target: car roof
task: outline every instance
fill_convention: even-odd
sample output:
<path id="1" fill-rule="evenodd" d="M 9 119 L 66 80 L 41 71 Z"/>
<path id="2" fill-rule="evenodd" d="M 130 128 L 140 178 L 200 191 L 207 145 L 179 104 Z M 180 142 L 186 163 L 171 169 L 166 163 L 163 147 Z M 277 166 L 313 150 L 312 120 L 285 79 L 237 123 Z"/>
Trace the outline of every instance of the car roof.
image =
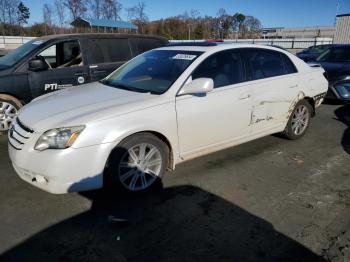
<path id="1" fill-rule="evenodd" d="M 275 47 L 271 46 L 254 44 L 250 44 L 230 43 L 218 43 L 214 45 L 179 45 L 178 46 L 174 45 L 170 45 L 165 47 L 157 48 L 157 50 L 167 50 L 188 51 L 193 51 L 208 52 L 212 52 L 214 53 L 218 51 L 237 48 L 257 48 L 276 51 L 283 53 L 289 53 L 289 52 L 280 48 Z"/>
<path id="2" fill-rule="evenodd" d="M 85 33 L 81 34 L 63 34 L 51 35 L 43 36 L 36 39 L 39 40 L 44 40 L 61 39 L 78 38 L 82 39 L 95 38 L 144 38 L 159 39 L 168 41 L 166 38 L 158 36 L 147 35 L 137 34 L 130 34 L 110 33 Z"/>

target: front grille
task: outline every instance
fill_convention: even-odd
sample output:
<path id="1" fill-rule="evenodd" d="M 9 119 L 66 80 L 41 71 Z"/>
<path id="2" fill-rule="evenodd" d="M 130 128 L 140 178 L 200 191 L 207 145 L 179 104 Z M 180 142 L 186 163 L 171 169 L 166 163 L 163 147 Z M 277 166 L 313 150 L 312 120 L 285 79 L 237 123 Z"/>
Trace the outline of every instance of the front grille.
<path id="1" fill-rule="evenodd" d="M 27 141 L 30 137 L 30 136 L 34 131 L 30 128 L 25 125 L 17 118 L 16 119 L 8 132 L 9 143 L 14 149 L 18 150 L 22 150 L 23 147 Z"/>

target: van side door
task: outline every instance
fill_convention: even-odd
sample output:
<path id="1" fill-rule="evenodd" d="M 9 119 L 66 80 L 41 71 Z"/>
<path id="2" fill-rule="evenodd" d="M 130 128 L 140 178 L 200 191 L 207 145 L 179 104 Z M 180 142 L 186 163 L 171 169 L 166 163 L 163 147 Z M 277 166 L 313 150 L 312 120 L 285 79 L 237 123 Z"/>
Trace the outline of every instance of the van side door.
<path id="1" fill-rule="evenodd" d="M 103 38 L 99 39 L 97 38 L 95 39 L 89 39 L 86 44 L 89 46 L 89 52 L 87 53 L 90 73 L 91 81 L 98 81 L 104 78 L 126 62 L 131 59 L 131 50 L 129 44 L 128 38 Z"/>
<path id="2" fill-rule="evenodd" d="M 136 56 L 150 50 L 161 47 L 165 46 L 169 43 L 165 40 L 156 38 L 150 38 L 132 37 L 129 39 L 132 51 L 133 56 Z"/>
<path id="3" fill-rule="evenodd" d="M 88 68 L 85 63 L 81 48 L 78 40 L 69 40 L 65 41 L 61 41 L 54 43 L 39 51 L 33 58 L 40 57 L 44 59 L 49 68 L 43 71 L 29 72 L 28 74 L 29 84 L 33 98 L 54 91 L 60 90 L 65 88 L 82 84 L 89 81 Z"/>

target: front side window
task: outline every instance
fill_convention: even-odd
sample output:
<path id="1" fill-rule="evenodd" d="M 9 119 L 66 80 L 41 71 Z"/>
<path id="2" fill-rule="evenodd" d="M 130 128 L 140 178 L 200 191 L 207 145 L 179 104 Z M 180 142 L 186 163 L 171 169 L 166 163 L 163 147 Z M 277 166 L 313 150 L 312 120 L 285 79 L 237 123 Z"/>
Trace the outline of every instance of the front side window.
<path id="1" fill-rule="evenodd" d="M 137 92 L 149 92 L 157 94 L 161 94 L 168 90 L 171 86 L 188 67 L 190 65 L 202 54 L 202 52 L 173 50 L 154 50 L 145 53 L 135 58 L 118 69 L 107 78 L 101 81 L 104 84 L 118 88 L 125 89 Z"/>
<path id="2" fill-rule="evenodd" d="M 334 47 L 329 49 L 320 55 L 316 60 L 320 62 L 350 62 L 350 47 Z"/>
<path id="3" fill-rule="evenodd" d="M 255 80 L 267 78 L 283 75 L 285 74 L 285 69 L 283 59 L 280 53 L 278 52 L 268 50 L 258 49 L 248 49 L 247 52 L 248 61 L 250 65 L 251 70 L 252 80 Z"/>
<path id="4" fill-rule="evenodd" d="M 53 45 L 42 51 L 38 56 L 44 58 L 45 62 L 48 64 L 50 69 L 61 68 L 81 66 L 83 65 L 82 55 L 80 47 L 78 41 L 64 41 L 66 42 L 61 42 Z"/>
<path id="5" fill-rule="evenodd" d="M 214 88 L 222 87 L 239 83 L 243 81 L 243 69 L 241 56 L 238 50 L 230 50 L 229 51 L 225 51 L 212 55 L 202 62 L 192 74 L 192 80 L 199 78 L 209 78 L 213 79 L 214 83 Z"/>

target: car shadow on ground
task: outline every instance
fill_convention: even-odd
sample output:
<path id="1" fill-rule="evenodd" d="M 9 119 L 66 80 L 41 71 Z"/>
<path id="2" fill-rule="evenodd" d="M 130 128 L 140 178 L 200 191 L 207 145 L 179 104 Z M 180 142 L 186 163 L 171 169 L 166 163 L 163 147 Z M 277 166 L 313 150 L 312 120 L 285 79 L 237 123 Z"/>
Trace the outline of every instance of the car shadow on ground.
<path id="1" fill-rule="evenodd" d="M 349 154 L 350 154 L 350 106 L 349 104 L 338 108 L 335 111 L 335 115 L 338 117 L 336 118 L 347 126 L 347 128 L 344 132 L 342 138 L 341 143 L 345 151 Z"/>
<path id="2" fill-rule="evenodd" d="M 282 261 L 322 261 L 324 260 L 297 242 L 280 233 L 268 222 L 215 195 L 193 186 L 179 186 L 158 190 L 137 196 L 112 195 L 102 191 L 87 192 L 82 194 L 93 202 L 89 211 L 63 221 L 40 232 L 8 251 L 0 257 L 0 261 L 153 261 Z"/>

